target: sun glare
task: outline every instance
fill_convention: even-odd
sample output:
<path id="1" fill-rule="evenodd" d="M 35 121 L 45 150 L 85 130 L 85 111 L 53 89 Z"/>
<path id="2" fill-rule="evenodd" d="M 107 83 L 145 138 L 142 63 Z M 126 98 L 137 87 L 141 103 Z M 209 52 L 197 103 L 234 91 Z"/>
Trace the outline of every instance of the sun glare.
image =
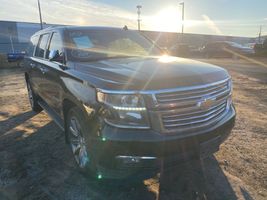
<path id="1" fill-rule="evenodd" d="M 168 63 L 173 62 L 177 60 L 177 57 L 167 56 L 169 55 L 165 55 L 161 56 L 158 60 L 160 62 L 164 63 Z"/>
<path id="2" fill-rule="evenodd" d="M 178 8 L 173 7 L 169 7 L 162 10 L 154 17 L 153 22 L 153 28 L 157 30 L 171 32 L 175 32 L 179 31 L 182 24 L 181 18 L 181 14 Z"/>

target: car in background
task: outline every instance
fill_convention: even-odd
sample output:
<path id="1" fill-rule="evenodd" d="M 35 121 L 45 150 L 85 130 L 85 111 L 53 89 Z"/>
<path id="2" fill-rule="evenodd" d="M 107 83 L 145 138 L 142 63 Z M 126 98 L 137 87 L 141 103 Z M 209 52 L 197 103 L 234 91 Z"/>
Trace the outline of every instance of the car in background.
<path id="1" fill-rule="evenodd" d="M 185 57 L 196 57 L 200 56 L 200 48 L 197 46 L 192 45 L 184 43 L 179 43 L 174 45 L 169 48 L 168 49 L 170 53 L 172 56 Z"/>
<path id="2" fill-rule="evenodd" d="M 206 57 L 206 58 L 217 57 L 229 57 L 236 58 L 240 56 L 241 55 L 246 56 L 250 56 L 255 54 L 255 52 L 253 48 L 244 46 L 240 44 L 234 42 L 226 41 L 218 41 L 216 42 L 211 42 L 206 44 L 202 49 L 202 55 Z"/>
<path id="3" fill-rule="evenodd" d="M 25 56 L 25 52 L 15 52 L 11 53 L 7 53 L 7 61 L 10 62 L 18 62 L 22 60 L 23 60 L 24 56 Z"/>
<path id="4" fill-rule="evenodd" d="M 267 38 L 261 43 L 256 43 L 254 47 L 255 53 L 257 56 L 262 56 L 266 57 L 267 55 Z"/>
<path id="5" fill-rule="evenodd" d="M 244 46 L 249 48 L 254 49 L 254 48 L 257 43 L 253 42 L 248 43 L 244 44 Z"/>

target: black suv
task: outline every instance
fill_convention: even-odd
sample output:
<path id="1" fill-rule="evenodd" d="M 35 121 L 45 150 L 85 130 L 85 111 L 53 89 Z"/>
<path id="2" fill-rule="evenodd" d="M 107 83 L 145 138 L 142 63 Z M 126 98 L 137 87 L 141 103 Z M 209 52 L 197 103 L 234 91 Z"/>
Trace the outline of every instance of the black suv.
<path id="1" fill-rule="evenodd" d="M 34 111 L 45 110 L 65 133 L 66 141 L 70 146 L 77 164 L 82 171 L 89 172 L 99 178 L 121 178 L 131 176 L 146 171 L 158 170 L 162 162 L 168 167 L 196 156 L 206 156 L 218 150 L 219 146 L 229 134 L 234 125 L 235 119 L 235 110 L 232 103 L 232 81 L 226 70 L 216 66 L 192 60 L 168 56 L 148 39 L 138 32 L 124 29 L 100 27 L 75 27 L 64 26 L 48 28 L 40 31 L 31 37 L 31 44 L 23 63 L 26 69 L 25 75 L 31 106 Z"/>

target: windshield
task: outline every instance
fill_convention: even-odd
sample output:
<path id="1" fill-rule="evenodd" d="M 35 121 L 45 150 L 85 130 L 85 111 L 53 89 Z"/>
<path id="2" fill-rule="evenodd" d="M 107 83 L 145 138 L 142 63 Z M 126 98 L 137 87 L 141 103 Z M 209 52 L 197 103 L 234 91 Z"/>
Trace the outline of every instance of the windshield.
<path id="1" fill-rule="evenodd" d="M 68 50 L 68 57 L 70 57 L 70 60 L 83 60 L 87 61 L 100 59 L 111 58 L 123 57 L 142 56 L 161 55 L 161 51 L 151 42 L 136 31 L 114 30 L 72 30 L 68 32 L 68 38 L 70 42 L 70 47 Z"/>

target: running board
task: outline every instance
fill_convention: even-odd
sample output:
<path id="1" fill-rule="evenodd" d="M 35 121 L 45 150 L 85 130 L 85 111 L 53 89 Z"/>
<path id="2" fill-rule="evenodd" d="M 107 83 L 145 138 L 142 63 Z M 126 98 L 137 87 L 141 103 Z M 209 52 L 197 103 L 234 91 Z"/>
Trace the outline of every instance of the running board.
<path id="1" fill-rule="evenodd" d="M 57 115 L 59 114 L 56 114 L 54 110 L 49 107 L 44 101 L 40 100 L 39 99 L 38 103 L 46 112 L 59 127 L 62 131 L 66 130 L 64 129 L 64 125 L 63 120 Z"/>

